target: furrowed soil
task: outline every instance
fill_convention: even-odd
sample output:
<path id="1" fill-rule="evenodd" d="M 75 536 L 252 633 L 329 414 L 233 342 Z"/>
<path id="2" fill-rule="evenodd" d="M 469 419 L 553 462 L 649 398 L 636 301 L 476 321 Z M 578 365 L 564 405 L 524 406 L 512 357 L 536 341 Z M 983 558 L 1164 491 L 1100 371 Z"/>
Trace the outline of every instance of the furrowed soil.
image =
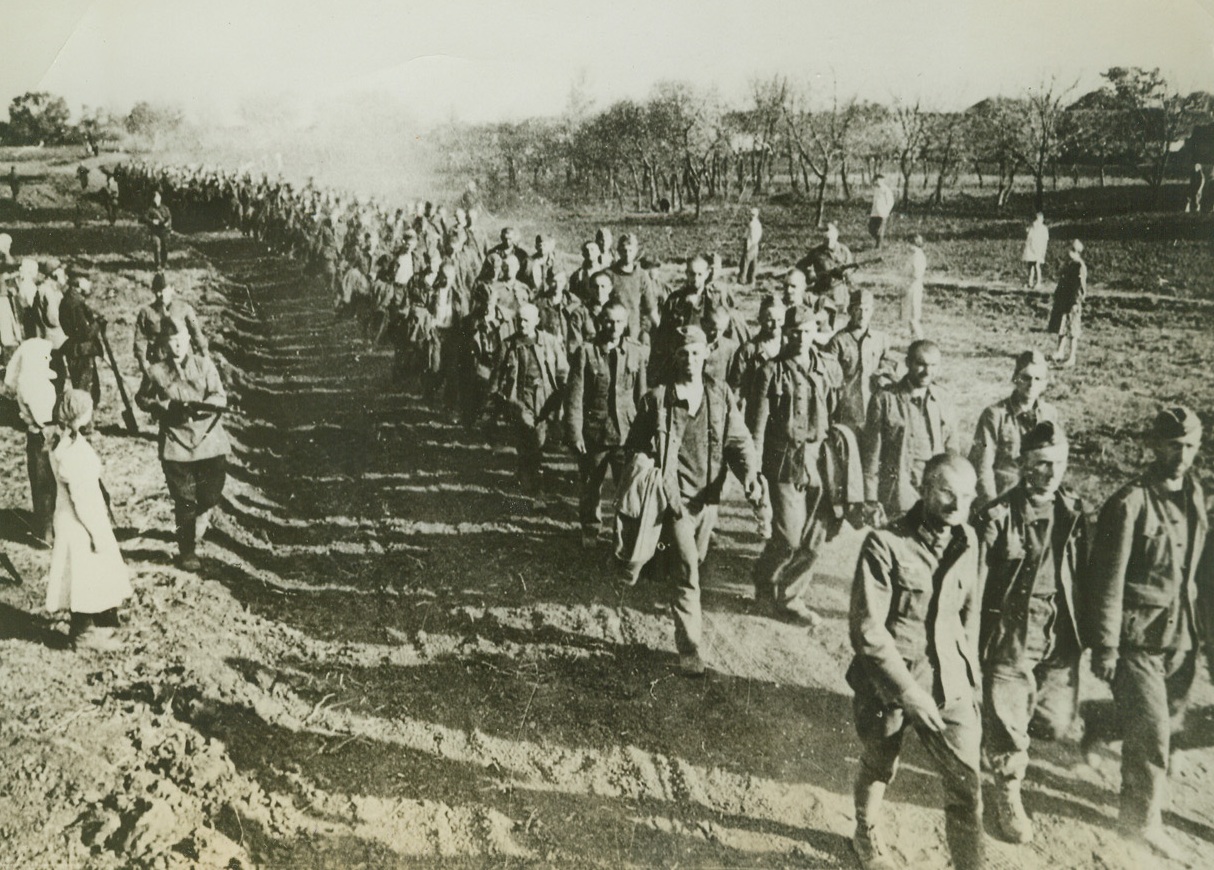
<path id="1" fill-rule="evenodd" d="M 854 867 L 850 787 L 857 756 L 846 683 L 848 589 L 861 534 L 849 529 L 827 547 L 809 601 L 826 619 L 812 634 L 753 614 L 748 572 L 759 545 L 752 516 L 731 484 L 704 583 L 708 679 L 688 682 L 674 673 L 672 627 L 652 587 L 622 600 L 612 591 L 607 540 L 590 554 L 578 542 L 571 462 L 554 450 L 550 461 L 560 476 L 542 513 L 515 494 L 512 449 L 496 448 L 390 385 L 388 352 L 370 347 L 353 322 L 335 320 L 327 294 L 299 267 L 230 232 L 181 236 L 171 259 L 173 282 L 206 320 L 234 409 L 226 419 L 235 446 L 226 498 L 195 576 L 172 567 L 171 514 L 147 418 L 139 440 L 122 431 L 114 379 L 106 372 L 96 435 L 136 595 L 124 609 L 124 652 L 107 656 L 66 649 L 66 621 L 42 610 L 48 554 L 29 547 L 22 433 L 17 425 L 0 441 L 6 476 L 0 532 L 26 583 L 0 587 L 0 862 L 13 867 Z M 1213 401 L 1211 309 L 1185 300 L 1122 294 L 1095 287 L 1080 367 L 1058 372 L 1050 394 L 1069 422 L 1075 444 L 1071 481 L 1095 505 L 1141 464 L 1140 428 L 1160 402 L 1184 401 L 1205 412 Z M 1016 847 L 988 838 L 992 867 L 1146 867 L 1115 832 L 1119 748 L 1104 749 L 1094 768 L 1082 764 L 1072 739 L 1035 746 L 1024 800 L 1039 829 L 1033 845 Z M 943 384 L 955 395 L 966 430 L 1008 387 L 1009 355 L 1050 340 L 1029 330 L 1044 321 L 1049 300 L 992 280 L 937 280 L 931 284 L 925 322 L 944 350 Z M 23 211 L 1 202 L 0 220 L 18 255 L 90 255 L 97 264 L 96 303 L 107 316 L 128 389 L 136 389 L 129 330 L 150 280 L 144 235 L 135 222 L 75 224 L 69 191 L 73 165 L 47 166 Z M 1186 764 L 1175 776 L 1169 822 L 1195 867 L 1214 842 L 1214 696 L 1203 670 L 1189 722 Z M 908 867 L 946 868 L 939 788 L 926 757 L 912 739 L 890 794 L 888 840 Z M 905 347 L 889 273 L 863 276 L 879 291 L 879 321 Z M 1107 703 L 1107 693 L 1084 671 L 1084 704 Z"/>

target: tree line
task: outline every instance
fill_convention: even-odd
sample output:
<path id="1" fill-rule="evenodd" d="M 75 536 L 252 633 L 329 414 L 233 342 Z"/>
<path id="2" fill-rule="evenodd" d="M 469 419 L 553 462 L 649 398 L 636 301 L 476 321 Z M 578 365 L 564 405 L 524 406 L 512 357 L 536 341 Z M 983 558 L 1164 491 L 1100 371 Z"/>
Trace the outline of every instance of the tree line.
<path id="1" fill-rule="evenodd" d="M 645 101 L 621 100 L 594 112 L 577 84 L 562 116 L 485 124 L 448 123 L 434 133 L 442 169 L 450 178 L 474 179 L 498 199 L 532 195 L 565 200 L 614 202 L 622 208 L 692 210 L 697 217 L 705 203 L 771 194 L 776 183 L 814 202 L 820 223 L 828 186 L 849 199 L 854 178 L 867 185 L 879 171 L 895 177 L 903 206 L 911 204 L 913 179 L 923 178 L 923 204 L 938 205 L 962 173 L 974 173 L 982 187 L 990 186 L 996 207 L 1005 205 L 1018 177 L 1031 178 L 1040 210 L 1047 181 L 1056 186 L 1059 174 L 1069 175 L 1077 185 L 1080 172 L 1094 174 L 1103 186 L 1111 171 L 1143 180 L 1159 195 L 1165 181 L 1181 168 L 1174 149 L 1197 127 L 1214 123 L 1214 93 L 1180 93 L 1157 68 L 1115 67 L 1104 71 L 1100 88 L 1079 96 L 1075 86 L 1049 78 L 1016 97 L 990 97 L 962 111 L 939 111 L 922 100 L 892 99 L 888 104 L 841 97 L 781 74 L 752 81 L 744 105 L 727 105 L 713 89 L 678 81 L 659 82 Z"/>
<path id="2" fill-rule="evenodd" d="M 9 105 L 7 122 L 0 122 L 0 145 L 49 145 L 94 144 L 99 148 L 124 146 L 132 136 L 153 144 L 158 139 L 179 129 L 184 122 L 184 112 L 173 106 L 140 101 L 125 115 L 103 108 L 85 106 L 74 122 L 67 102 L 63 97 L 42 91 L 26 93 L 13 98 Z"/>

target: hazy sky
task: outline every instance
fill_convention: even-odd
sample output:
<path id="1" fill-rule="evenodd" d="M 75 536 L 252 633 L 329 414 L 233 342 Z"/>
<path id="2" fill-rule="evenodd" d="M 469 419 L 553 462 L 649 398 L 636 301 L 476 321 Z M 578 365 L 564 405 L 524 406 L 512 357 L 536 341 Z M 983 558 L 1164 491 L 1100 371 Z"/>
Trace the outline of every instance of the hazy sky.
<path id="1" fill-rule="evenodd" d="M 397 96 L 423 122 L 450 117 L 479 120 L 559 112 L 578 74 L 598 106 L 620 97 L 644 97 L 657 80 L 676 78 L 717 85 L 727 98 L 741 99 L 751 78 L 777 72 L 837 82 L 840 94 L 887 100 L 893 95 L 924 98 L 939 108 L 959 108 L 991 94 L 1013 94 L 1051 74 L 1092 88 L 1101 70 L 1113 65 L 1160 66 L 1182 89 L 1214 89 L 1214 0 L 836 0 L 614 0 L 426 0 L 0 0 L 0 106 L 29 89 L 47 90 L 65 96 L 72 107 L 103 105 L 125 112 L 139 98 L 174 102 L 187 109 L 227 112 L 254 99 L 262 106 L 382 89 Z"/>

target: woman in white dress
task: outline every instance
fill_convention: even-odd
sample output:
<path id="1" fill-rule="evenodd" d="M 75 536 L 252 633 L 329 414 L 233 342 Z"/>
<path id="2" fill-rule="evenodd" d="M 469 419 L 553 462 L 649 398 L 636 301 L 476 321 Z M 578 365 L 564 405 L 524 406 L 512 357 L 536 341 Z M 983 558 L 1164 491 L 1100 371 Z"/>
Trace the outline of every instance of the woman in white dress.
<path id="1" fill-rule="evenodd" d="M 50 463 L 57 485 L 57 497 L 54 518 L 54 542 L 48 574 L 46 606 L 50 612 L 69 610 L 71 614 L 71 637 L 76 647 L 112 651 L 121 648 L 114 631 L 119 626 L 117 608 L 132 592 L 126 568 L 112 529 L 100 482 L 101 464 L 98 456 L 81 432 L 92 420 L 93 404 L 89 393 L 69 388 L 64 394 L 60 404 L 57 427 L 51 442 Z"/>
<path id="2" fill-rule="evenodd" d="M 1038 212 L 1035 216 L 1034 222 L 1029 226 L 1026 232 L 1026 239 L 1022 255 L 1022 261 L 1027 267 L 1026 285 L 1028 289 L 1035 289 L 1041 284 L 1043 267 L 1046 257 L 1050 234 L 1042 213 Z"/>

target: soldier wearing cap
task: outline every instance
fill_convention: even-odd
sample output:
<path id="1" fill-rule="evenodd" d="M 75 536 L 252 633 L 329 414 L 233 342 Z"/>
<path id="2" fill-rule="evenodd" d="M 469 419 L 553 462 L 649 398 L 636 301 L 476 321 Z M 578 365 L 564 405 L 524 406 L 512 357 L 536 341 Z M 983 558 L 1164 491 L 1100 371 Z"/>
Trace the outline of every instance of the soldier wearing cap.
<path id="1" fill-rule="evenodd" d="M 835 223 L 831 222 L 826 225 L 823 241 L 812 249 L 796 264 L 796 268 L 808 275 L 813 274 L 812 290 L 816 297 L 815 308 L 827 310 L 831 316 L 830 324 L 833 329 L 839 311 L 847 305 L 850 293 L 849 272 L 854 266 L 854 258 L 849 248 L 839 240 L 839 230 Z"/>
<path id="2" fill-rule="evenodd" d="M 204 335 L 193 307 L 176 296 L 173 286 L 169 285 L 164 274 L 157 272 L 153 278 L 151 288 L 154 298 L 153 302 L 142 307 L 137 313 L 134 332 L 134 352 L 141 375 L 146 374 L 148 367 L 158 360 L 163 346 L 160 340 L 163 319 L 170 318 L 181 322 L 189 333 L 195 352 L 205 357 L 209 355 L 208 342 Z"/>
<path id="3" fill-rule="evenodd" d="M 773 513 L 772 534 L 754 567 L 755 598 L 777 618 L 812 626 L 821 620 L 800 597 L 810 584 L 818 553 L 827 536 L 826 519 L 831 507 L 818 471 L 819 458 L 830 426 L 830 418 L 843 377 L 837 360 L 818 351 L 815 340 L 821 318 L 804 308 L 788 309 L 784 324 L 785 348 L 772 364 L 755 412 L 755 431 L 761 433 L 758 439 L 762 471 L 770 486 Z"/>
<path id="4" fill-rule="evenodd" d="M 827 352 L 835 357 L 841 366 L 843 379 L 837 406 L 835 422 L 849 426 L 858 438 L 862 438 L 867 422 L 867 413 L 873 392 L 880 386 L 882 378 L 890 378 L 893 361 L 890 357 L 890 344 L 887 334 L 870 326 L 875 309 L 875 298 L 872 291 L 865 289 L 851 293 L 848 325 L 833 336 L 827 347 Z"/>
<path id="5" fill-rule="evenodd" d="M 91 292 L 90 263 L 76 262 L 68 269 L 68 284 L 59 306 L 58 316 L 60 325 L 66 338 L 60 349 L 72 387 L 89 393 L 96 408 L 100 398 L 100 384 L 97 368 L 97 359 L 103 355 L 101 335 L 106 325 L 105 319 L 95 312 L 86 299 Z"/>
<path id="6" fill-rule="evenodd" d="M 516 317 L 516 332 L 505 343 L 501 359 L 490 393 L 506 411 L 513 427 L 518 459 L 518 480 L 525 493 L 537 493 L 540 488 L 542 454 L 546 441 L 548 419 L 559 407 L 569 370 L 568 361 L 560 341 L 553 335 L 538 329 L 539 313 L 535 305 L 527 302 L 519 306 Z"/>
<path id="7" fill-rule="evenodd" d="M 638 403 L 647 390 L 646 371 L 649 353 L 647 347 L 627 337 L 628 311 L 623 303 L 613 300 L 600 313 L 598 334 L 593 341 L 581 345 L 573 352 L 564 404 L 564 417 L 568 442 L 577 459 L 579 474 L 579 513 L 583 546 L 592 547 L 596 542 L 601 521 L 600 504 L 602 486 L 609 468 L 617 487 L 621 485 L 624 456 L 623 447 L 636 414 Z"/>
<path id="8" fill-rule="evenodd" d="M 210 358 L 192 352 L 191 336 L 182 322 L 169 318 L 162 321 L 161 341 L 163 349 L 160 360 L 148 367 L 136 396 L 136 403 L 158 422 L 160 459 L 174 508 L 179 567 L 194 572 L 201 566 L 195 548 L 208 529 L 212 509 L 220 502 L 226 477 L 226 460 L 231 448 L 220 418 L 227 404 L 226 393 L 215 366 Z"/>
<path id="9" fill-rule="evenodd" d="M 1111 685 L 1116 709 L 1109 718 L 1090 717 L 1083 742 L 1090 754 L 1099 742 L 1122 737 L 1120 823 L 1128 835 L 1168 858 L 1178 857 L 1179 848 L 1163 826 L 1162 813 L 1166 799 L 1174 728 L 1184 713 L 1194 681 L 1198 645 L 1210 650 L 1214 591 L 1214 575 L 1200 561 L 1207 538 L 1207 513 L 1202 489 L 1191 468 L 1201 445 L 1202 424 L 1190 408 L 1172 407 L 1157 414 L 1148 441 L 1155 458 L 1147 469 L 1109 498 L 1099 513 L 1090 562 L 1090 590 L 1080 624 L 1084 644 L 1092 648 L 1092 673 Z"/>
<path id="10" fill-rule="evenodd" d="M 1039 351 L 1026 351 L 1016 356 L 1011 395 L 983 410 L 976 428 L 969 457 L 978 475 L 978 507 L 985 505 L 1014 486 L 1020 478 L 1021 439 L 1042 422 L 1061 422 L 1054 406 L 1041 398 L 1048 383 L 1049 368 L 1045 358 Z"/>
<path id="11" fill-rule="evenodd" d="M 986 762 L 994 777 L 993 814 L 1003 838 L 1022 844 L 1032 840 L 1033 827 L 1022 805 L 1020 791 L 1027 768 L 1030 736 L 1053 741 L 1068 732 L 1078 704 L 1080 647 L 1076 606 L 1084 600 L 1089 538 L 1084 504 L 1062 485 L 1068 458 L 1068 444 L 1061 426 L 1050 419 L 1036 424 L 1018 440 L 1020 481 L 978 512 L 974 523 L 982 549 L 984 576 L 979 655 L 984 679 L 983 740 Z"/>
<path id="12" fill-rule="evenodd" d="M 626 453 L 649 455 L 662 473 L 662 488 L 667 506 L 662 516 L 663 568 L 672 587 L 672 610 L 681 671 L 688 676 L 702 676 L 706 669 L 701 655 L 702 625 L 700 594 L 701 564 L 706 557 L 728 471 L 732 470 L 742 483 L 747 497 L 754 504 L 763 498 L 754 446 L 733 396 L 725 384 L 703 379 L 703 369 L 707 354 L 707 338 L 699 325 L 686 325 L 675 334 L 677 344 L 668 381 L 651 389 L 641 400 L 626 443 Z M 643 566 L 632 564 L 627 582 L 634 585 Z"/>
<path id="13" fill-rule="evenodd" d="M 939 348 L 932 341 L 922 340 L 911 343 L 906 356 L 907 373 L 895 385 L 872 394 L 862 446 L 865 484 L 866 513 L 871 524 L 879 525 L 882 514 L 891 519 L 901 515 L 916 502 L 923 480 L 924 465 L 930 457 L 957 449 L 957 424 L 952 404 L 933 382 L 941 359 Z"/>
<path id="14" fill-rule="evenodd" d="M 156 189 L 153 193 L 152 204 L 144 215 L 144 222 L 149 228 L 151 234 L 154 266 L 158 271 L 168 266 L 168 245 L 172 227 L 172 214 L 168 206 L 163 203 L 160 191 Z"/>
<path id="15" fill-rule="evenodd" d="M 852 845 L 864 870 L 892 870 L 897 867 L 884 845 L 879 818 L 886 788 L 895 774 L 905 733 L 912 726 L 942 778 L 945 800 L 945 833 L 954 866 L 960 870 L 982 868 L 984 854 L 980 770 L 981 727 L 978 706 L 979 548 L 975 532 L 966 522 L 975 494 L 975 476 L 967 460 L 951 452 L 931 457 L 923 470 L 922 499 L 887 527 L 871 531 L 862 545 L 853 583 L 849 615 L 850 638 L 855 655 L 846 677 L 853 690 L 855 726 L 863 749 L 853 791 L 857 824 Z"/>

